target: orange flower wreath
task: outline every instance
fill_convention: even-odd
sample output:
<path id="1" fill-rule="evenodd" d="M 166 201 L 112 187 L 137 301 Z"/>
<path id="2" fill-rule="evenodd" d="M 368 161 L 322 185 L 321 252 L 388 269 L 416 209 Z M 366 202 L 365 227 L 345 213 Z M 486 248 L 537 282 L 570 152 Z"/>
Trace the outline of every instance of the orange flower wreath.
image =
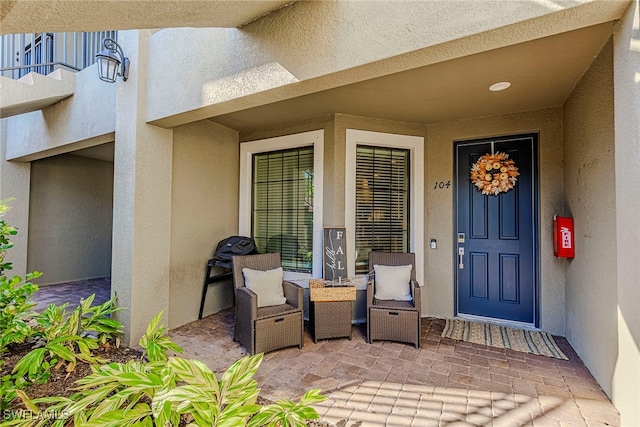
<path id="1" fill-rule="evenodd" d="M 516 182 L 519 175 L 518 169 L 515 165 L 514 161 L 510 159 L 508 155 L 497 151 L 495 154 L 486 154 L 480 157 L 478 161 L 472 165 L 471 172 L 471 180 L 482 194 L 489 195 L 497 195 L 502 192 L 506 192 L 514 188 Z"/>

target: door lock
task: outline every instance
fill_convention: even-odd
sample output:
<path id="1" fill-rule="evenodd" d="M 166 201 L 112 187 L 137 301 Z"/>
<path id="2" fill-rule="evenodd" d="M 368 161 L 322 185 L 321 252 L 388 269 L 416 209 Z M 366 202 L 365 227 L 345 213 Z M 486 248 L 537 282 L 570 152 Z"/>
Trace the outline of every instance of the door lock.
<path id="1" fill-rule="evenodd" d="M 459 267 L 460 269 L 464 269 L 463 259 L 464 253 L 464 249 L 463 247 L 459 247 L 458 249 Z"/>

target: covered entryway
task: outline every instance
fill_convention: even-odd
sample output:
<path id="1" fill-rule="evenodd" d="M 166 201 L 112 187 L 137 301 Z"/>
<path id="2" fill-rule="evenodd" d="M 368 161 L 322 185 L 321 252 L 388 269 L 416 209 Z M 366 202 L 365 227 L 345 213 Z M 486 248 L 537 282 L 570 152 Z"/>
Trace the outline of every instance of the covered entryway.
<path id="1" fill-rule="evenodd" d="M 468 315 L 538 325 L 537 310 L 537 209 L 536 158 L 537 134 L 515 136 L 460 142 L 456 143 L 455 158 L 456 185 L 454 194 L 455 242 L 456 315 Z M 513 160 L 519 174 L 513 188 L 494 194 L 484 194 L 470 179 L 470 169 L 484 154 L 506 153 L 509 159 Z M 496 162 L 493 167 L 489 164 L 480 172 L 483 178 L 487 176 L 487 182 L 498 183 L 500 174 L 507 178 L 505 163 Z M 502 170 L 494 168 L 498 164 L 502 165 Z"/>
<path id="2" fill-rule="evenodd" d="M 109 280 L 111 274 L 113 221 L 114 143 L 104 143 L 93 147 L 70 151 L 62 154 L 40 158 L 31 162 L 30 177 L 28 241 L 27 271 L 40 271 L 45 274 L 36 282 L 41 286 L 74 283 L 90 287 L 87 282 L 92 279 Z"/>

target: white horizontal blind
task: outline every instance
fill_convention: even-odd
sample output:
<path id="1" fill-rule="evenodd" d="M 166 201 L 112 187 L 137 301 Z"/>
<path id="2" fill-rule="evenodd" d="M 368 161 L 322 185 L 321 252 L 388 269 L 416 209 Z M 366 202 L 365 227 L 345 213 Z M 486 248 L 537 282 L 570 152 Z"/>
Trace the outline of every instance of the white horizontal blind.
<path id="1" fill-rule="evenodd" d="M 372 266 L 368 266 L 368 252 L 373 251 L 396 252 L 409 252 L 409 150 L 357 145 L 356 152 L 356 231 L 355 235 L 356 255 L 356 273 L 367 273 Z"/>
<path id="2" fill-rule="evenodd" d="M 293 149 L 254 154 L 253 158 L 252 209 L 252 236 L 255 240 L 260 253 L 280 252 L 283 268 L 290 271 L 312 272 L 313 238 L 313 169 L 314 163 L 313 146 Z"/>

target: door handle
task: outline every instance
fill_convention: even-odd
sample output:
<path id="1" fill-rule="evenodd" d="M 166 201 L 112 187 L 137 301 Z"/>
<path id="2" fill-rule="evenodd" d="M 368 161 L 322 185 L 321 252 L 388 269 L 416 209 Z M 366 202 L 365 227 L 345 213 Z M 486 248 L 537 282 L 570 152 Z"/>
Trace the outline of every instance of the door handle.
<path id="1" fill-rule="evenodd" d="M 458 265 L 460 269 L 464 269 L 463 257 L 464 255 L 464 249 L 463 247 L 459 247 L 458 250 Z"/>

